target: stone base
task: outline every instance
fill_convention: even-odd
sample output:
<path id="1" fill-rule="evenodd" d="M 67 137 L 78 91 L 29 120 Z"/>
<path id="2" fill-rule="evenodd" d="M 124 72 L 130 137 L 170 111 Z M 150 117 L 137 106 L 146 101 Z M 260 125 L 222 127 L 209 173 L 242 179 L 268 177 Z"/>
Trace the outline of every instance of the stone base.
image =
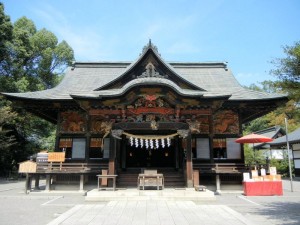
<path id="1" fill-rule="evenodd" d="M 126 200 L 182 200 L 186 200 L 199 201 L 203 200 L 207 201 L 216 200 L 215 193 L 209 190 L 201 192 L 195 191 L 195 188 L 186 188 L 182 189 L 175 189 L 153 190 L 148 190 L 126 189 L 118 189 L 115 191 L 101 191 L 103 190 L 98 191 L 98 189 L 94 189 L 86 193 L 85 201 L 103 201 Z"/>

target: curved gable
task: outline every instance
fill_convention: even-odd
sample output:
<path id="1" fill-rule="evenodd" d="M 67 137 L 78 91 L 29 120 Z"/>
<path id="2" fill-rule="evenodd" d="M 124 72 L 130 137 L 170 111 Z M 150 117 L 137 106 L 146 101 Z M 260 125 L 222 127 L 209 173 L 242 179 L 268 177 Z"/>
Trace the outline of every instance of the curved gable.
<path id="1" fill-rule="evenodd" d="M 139 58 L 134 62 L 130 64 L 127 68 L 120 76 L 108 83 L 94 90 L 95 91 L 114 89 L 118 89 L 123 87 L 127 83 L 135 79 L 142 78 L 152 78 L 150 77 L 159 78 L 164 78 L 169 80 L 173 82 L 178 86 L 183 89 L 205 91 L 205 89 L 195 85 L 185 79 L 176 72 L 172 66 L 164 61 L 160 56 L 157 50 L 156 46 L 152 45 L 150 40 L 148 45 L 144 47 L 143 51 Z"/>

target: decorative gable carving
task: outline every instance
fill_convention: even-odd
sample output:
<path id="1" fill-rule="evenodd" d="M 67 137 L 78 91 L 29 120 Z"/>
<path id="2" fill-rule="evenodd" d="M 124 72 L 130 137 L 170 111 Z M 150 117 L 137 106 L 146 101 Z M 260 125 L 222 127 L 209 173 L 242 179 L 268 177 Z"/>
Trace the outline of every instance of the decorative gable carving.
<path id="1" fill-rule="evenodd" d="M 218 111 L 214 116 L 214 133 L 217 134 L 237 134 L 239 133 L 239 129 L 238 114 L 231 110 L 220 110 L 222 111 Z"/>
<path id="2" fill-rule="evenodd" d="M 60 132 L 69 133 L 81 133 L 86 131 L 86 117 L 84 113 L 69 111 L 67 112 L 62 112 L 60 117 L 61 119 L 60 128 Z"/>
<path id="3" fill-rule="evenodd" d="M 159 71 L 158 73 L 154 65 L 150 62 L 146 65 L 145 70 L 142 74 L 143 75 L 138 76 L 137 78 L 153 77 L 161 78 L 165 78 L 164 76 L 159 74 Z"/>

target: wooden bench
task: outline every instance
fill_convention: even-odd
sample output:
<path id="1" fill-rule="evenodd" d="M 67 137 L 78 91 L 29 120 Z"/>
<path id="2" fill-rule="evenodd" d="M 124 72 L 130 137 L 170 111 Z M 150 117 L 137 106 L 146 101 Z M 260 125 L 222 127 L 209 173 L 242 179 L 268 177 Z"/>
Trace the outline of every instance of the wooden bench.
<path id="1" fill-rule="evenodd" d="M 139 173 L 138 180 L 138 189 L 140 190 L 141 186 L 143 191 L 144 189 L 145 191 L 145 187 L 157 187 L 157 190 L 165 188 L 164 187 L 164 179 L 163 174 L 161 174 L 157 173 L 157 170 L 144 170 L 144 173 L 140 174 Z"/>

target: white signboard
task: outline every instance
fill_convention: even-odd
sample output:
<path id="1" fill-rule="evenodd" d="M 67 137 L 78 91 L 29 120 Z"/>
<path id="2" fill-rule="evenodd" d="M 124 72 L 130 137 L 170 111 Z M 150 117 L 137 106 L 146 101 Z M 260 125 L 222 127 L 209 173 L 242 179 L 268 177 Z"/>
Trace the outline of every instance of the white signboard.
<path id="1" fill-rule="evenodd" d="M 266 176 L 266 170 L 262 168 L 260 171 L 261 172 L 261 176 Z"/>
<path id="2" fill-rule="evenodd" d="M 277 175 L 277 172 L 276 167 L 270 167 L 270 175 Z"/>
<path id="3" fill-rule="evenodd" d="M 250 173 L 249 172 L 245 172 L 244 174 L 243 172 L 243 181 L 250 181 L 251 180 L 250 177 Z"/>

